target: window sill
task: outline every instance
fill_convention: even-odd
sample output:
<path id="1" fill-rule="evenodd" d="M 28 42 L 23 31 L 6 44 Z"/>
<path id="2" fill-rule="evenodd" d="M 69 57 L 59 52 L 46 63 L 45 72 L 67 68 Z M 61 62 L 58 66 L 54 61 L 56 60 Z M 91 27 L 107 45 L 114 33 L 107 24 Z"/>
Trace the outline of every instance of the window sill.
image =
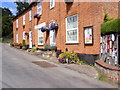
<path id="1" fill-rule="evenodd" d="M 54 7 L 50 7 L 50 10 L 54 9 Z"/>
<path id="2" fill-rule="evenodd" d="M 44 44 L 38 44 L 38 46 L 44 46 Z"/>
<path id="3" fill-rule="evenodd" d="M 65 45 L 70 45 L 81 44 L 79 42 L 66 42 Z"/>

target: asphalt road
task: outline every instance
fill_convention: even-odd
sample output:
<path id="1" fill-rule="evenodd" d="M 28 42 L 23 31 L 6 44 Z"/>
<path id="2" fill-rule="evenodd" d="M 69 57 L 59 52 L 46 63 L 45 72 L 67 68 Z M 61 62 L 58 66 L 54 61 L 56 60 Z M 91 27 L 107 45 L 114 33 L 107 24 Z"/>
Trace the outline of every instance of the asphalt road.
<path id="1" fill-rule="evenodd" d="M 89 77 L 80 73 L 79 73 L 76 71 L 71 70 L 63 67 L 59 65 L 56 66 L 58 67 L 47 68 L 41 67 L 31 62 L 36 61 L 42 61 L 42 59 L 35 56 L 29 54 L 25 52 L 24 51 L 9 47 L 10 46 L 6 44 L 2 44 L 2 52 L 1 51 L 0 53 L 2 53 L 2 84 L 2 88 L 114 88 L 114 87 L 108 84 L 97 80 Z M 53 62 L 48 62 L 51 63 Z"/>

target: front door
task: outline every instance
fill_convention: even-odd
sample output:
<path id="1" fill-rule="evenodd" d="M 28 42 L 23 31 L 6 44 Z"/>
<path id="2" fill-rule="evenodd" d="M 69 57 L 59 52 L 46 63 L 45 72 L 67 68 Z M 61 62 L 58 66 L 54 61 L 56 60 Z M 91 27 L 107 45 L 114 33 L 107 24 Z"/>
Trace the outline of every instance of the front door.
<path id="1" fill-rule="evenodd" d="M 18 43 L 18 34 L 16 34 L 16 43 Z"/>
<path id="2" fill-rule="evenodd" d="M 29 31 L 29 48 L 32 48 L 32 31 Z"/>
<path id="3" fill-rule="evenodd" d="M 56 44 L 55 34 L 55 30 L 50 30 L 50 44 L 51 46 L 55 46 Z"/>

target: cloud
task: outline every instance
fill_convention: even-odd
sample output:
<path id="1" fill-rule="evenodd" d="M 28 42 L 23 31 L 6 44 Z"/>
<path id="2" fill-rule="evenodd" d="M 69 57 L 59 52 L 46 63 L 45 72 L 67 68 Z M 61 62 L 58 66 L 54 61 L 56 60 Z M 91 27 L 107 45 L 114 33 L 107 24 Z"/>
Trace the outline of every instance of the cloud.
<path id="1" fill-rule="evenodd" d="M 16 4 L 12 2 L 2 2 L 2 7 L 5 8 L 9 8 L 10 11 L 15 15 L 17 11 L 16 6 Z"/>
<path id="2" fill-rule="evenodd" d="M 9 9 L 15 16 L 16 12 L 16 8 L 9 8 Z"/>
<path id="3" fill-rule="evenodd" d="M 16 9 L 10 8 L 8 9 L 12 12 L 16 11 L 14 10 Z"/>

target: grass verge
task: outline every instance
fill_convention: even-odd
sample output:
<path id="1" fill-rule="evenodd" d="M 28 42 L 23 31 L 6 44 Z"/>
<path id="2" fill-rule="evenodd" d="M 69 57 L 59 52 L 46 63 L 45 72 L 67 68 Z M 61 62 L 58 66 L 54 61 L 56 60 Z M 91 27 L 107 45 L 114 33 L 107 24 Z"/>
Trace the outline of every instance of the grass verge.
<path id="1" fill-rule="evenodd" d="M 106 81 L 110 78 L 105 75 L 100 71 L 98 71 L 99 77 L 97 78 L 101 81 Z"/>
<path id="2" fill-rule="evenodd" d="M 119 83 L 112 80 L 107 76 L 104 74 L 99 70 L 97 70 L 99 75 L 98 77 L 98 81 L 99 80 L 106 83 L 110 84 L 116 87 L 120 87 L 118 84 Z"/>
<path id="3" fill-rule="evenodd" d="M 0 43 L 11 43 L 8 41 L 0 41 Z"/>

